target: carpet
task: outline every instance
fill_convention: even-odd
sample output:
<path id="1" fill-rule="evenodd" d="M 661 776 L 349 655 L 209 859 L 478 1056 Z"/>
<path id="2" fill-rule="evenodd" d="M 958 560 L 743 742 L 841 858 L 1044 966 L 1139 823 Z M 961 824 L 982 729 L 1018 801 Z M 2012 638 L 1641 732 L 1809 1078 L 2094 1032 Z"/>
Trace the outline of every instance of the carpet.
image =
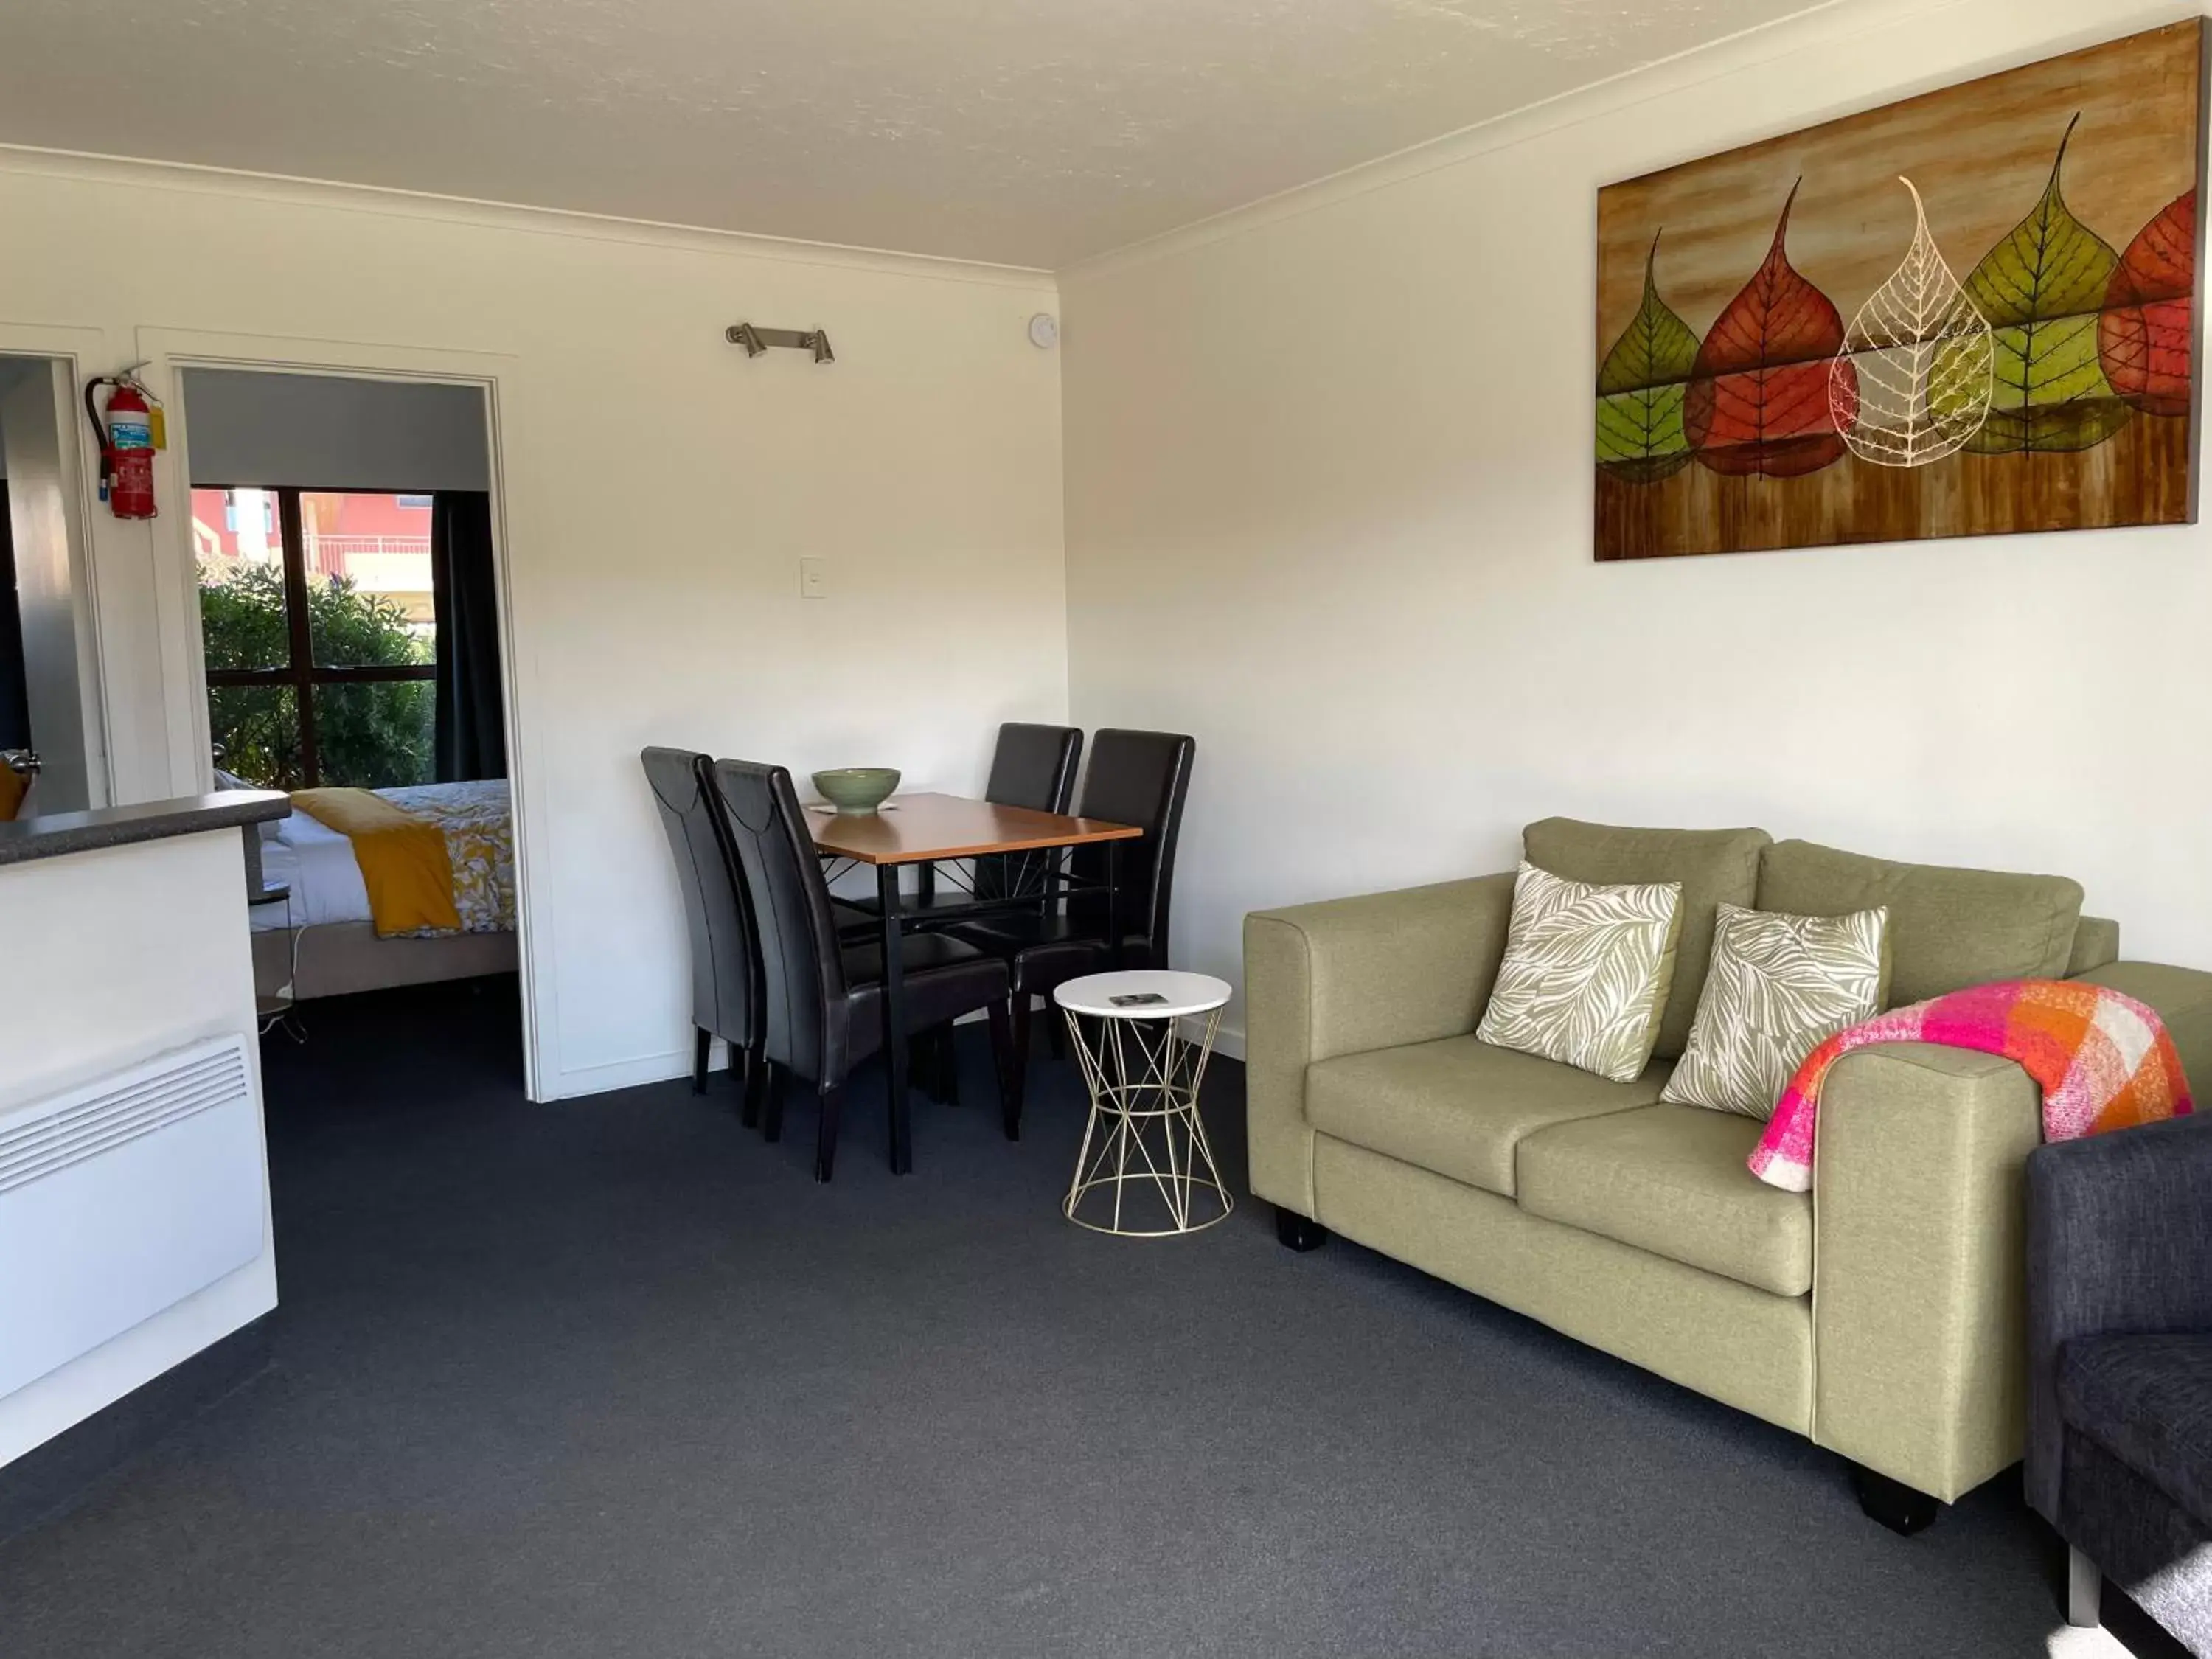
<path id="1" fill-rule="evenodd" d="M 1080 1128 L 1074 1073 L 1039 1054 L 1024 1141 L 1000 1138 L 981 1035 L 963 1032 L 964 1105 L 916 1104 L 916 1173 L 889 1176 L 878 1077 L 855 1083 L 835 1184 L 810 1181 L 813 1111 L 799 1102 L 779 1147 L 738 1126 L 726 1076 L 702 1099 L 679 1082 L 543 1107 L 521 1099 L 514 994 L 497 982 L 365 996 L 303 1009 L 309 1041 L 265 1045 L 281 1295 L 270 1370 L 94 1488 L 71 1513 L 0 1548 L 0 1655 L 37 1656 L 1850 1656 L 2041 1655 L 2057 1624 L 2043 1535 L 2004 1477 L 1907 1540 L 1862 1517 L 1833 1456 L 1341 1240 L 1304 1257 L 1278 1248 L 1266 1207 L 1247 1200 L 1223 1226 L 1179 1241 L 1119 1241 L 1069 1227 L 1056 1212 Z M 1242 1180 L 1241 1073 L 1216 1070 L 1206 1109 L 1227 1169 Z"/>

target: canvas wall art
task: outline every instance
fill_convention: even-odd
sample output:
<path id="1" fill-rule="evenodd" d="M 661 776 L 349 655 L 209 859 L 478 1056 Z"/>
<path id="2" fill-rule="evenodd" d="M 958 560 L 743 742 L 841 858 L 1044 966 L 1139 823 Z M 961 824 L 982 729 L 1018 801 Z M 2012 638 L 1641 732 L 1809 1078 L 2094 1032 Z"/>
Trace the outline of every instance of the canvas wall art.
<path id="1" fill-rule="evenodd" d="M 1595 552 L 1612 560 L 1939 537 L 2194 521 L 2205 23 L 2199 18 L 1994 76 L 1607 187 L 1598 195 Z"/>

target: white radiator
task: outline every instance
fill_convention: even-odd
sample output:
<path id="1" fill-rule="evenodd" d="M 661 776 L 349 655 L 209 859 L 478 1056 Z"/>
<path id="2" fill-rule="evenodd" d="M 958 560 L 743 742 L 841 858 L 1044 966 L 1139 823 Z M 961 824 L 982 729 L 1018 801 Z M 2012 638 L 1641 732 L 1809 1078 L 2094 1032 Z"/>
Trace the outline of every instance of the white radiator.
<path id="1" fill-rule="evenodd" d="M 262 1249 L 266 1213 L 264 1164 L 245 1040 L 235 1035 L 179 1050 L 59 1095 L 0 1112 L 0 1396 L 5 1396 L 253 1261 Z"/>

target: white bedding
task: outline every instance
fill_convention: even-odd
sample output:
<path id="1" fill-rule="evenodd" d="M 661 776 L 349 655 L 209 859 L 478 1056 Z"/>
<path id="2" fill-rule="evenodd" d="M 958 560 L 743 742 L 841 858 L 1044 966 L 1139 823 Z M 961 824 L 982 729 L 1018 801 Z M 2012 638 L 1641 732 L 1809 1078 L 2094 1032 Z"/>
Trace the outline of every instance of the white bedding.
<path id="1" fill-rule="evenodd" d="M 302 811 L 296 811 L 276 823 L 274 837 L 264 836 L 261 848 L 264 884 L 290 886 L 289 900 L 249 908 L 250 926 L 258 931 L 373 921 L 366 886 L 349 839 Z M 401 797 L 426 794 L 434 788 L 483 799 L 495 792 L 499 798 L 493 817 L 502 817 L 507 811 L 504 785 L 460 784 L 385 793 Z M 512 870 L 500 869 L 491 876 L 509 917 L 501 926 L 512 927 Z M 511 831 L 499 859 L 500 863 L 511 865 Z"/>
<path id="2" fill-rule="evenodd" d="M 249 914 L 255 929 L 274 929 L 345 922 L 365 922 L 372 920 L 367 890 L 349 837 L 298 811 L 277 823 L 276 838 L 263 841 L 262 857 L 264 884 L 289 884 L 289 902 L 252 907 Z"/>

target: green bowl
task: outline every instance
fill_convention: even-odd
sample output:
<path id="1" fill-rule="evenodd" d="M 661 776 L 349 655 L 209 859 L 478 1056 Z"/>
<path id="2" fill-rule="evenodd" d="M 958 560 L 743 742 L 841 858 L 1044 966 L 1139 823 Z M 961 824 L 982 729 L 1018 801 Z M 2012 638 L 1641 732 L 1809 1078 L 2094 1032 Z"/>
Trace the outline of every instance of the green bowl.
<path id="1" fill-rule="evenodd" d="M 872 814 L 897 787 L 902 774 L 895 768 L 848 768 L 814 772 L 811 779 L 817 792 L 842 815 Z"/>

